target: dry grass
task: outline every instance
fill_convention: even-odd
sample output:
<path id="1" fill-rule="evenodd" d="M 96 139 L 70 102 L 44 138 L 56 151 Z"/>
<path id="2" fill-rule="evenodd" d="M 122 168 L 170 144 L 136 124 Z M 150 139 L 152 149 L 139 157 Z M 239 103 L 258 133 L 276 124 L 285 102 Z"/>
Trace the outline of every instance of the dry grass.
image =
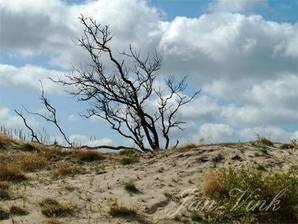
<path id="1" fill-rule="evenodd" d="M 124 156 L 120 159 L 120 163 L 123 165 L 127 165 L 137 163 L 139 160 L 137 156 L 131 155 L 129 156 Z"/>
<path id="2" fill-rule="evenodd" d="M 245 224 L 260 223 L 298 223 L 298 178 L 297 171 L 293 170 L 282 173 L 273 173 L 263 176 L 261 172 L 253 169 L 239 169 L 235 170 L 231 168 L 222 170 L 207 176 L 205 185 L 203 186 L 203 190 L 206 195 L 212 199 L 215 200 L 218 205 L 221 205 L 224 210 L 217 214 L 208 213 L 203 216 L 206 217 L 211 216 L 216 219 L 216 223 L 241 223 Z M 278 205 L 279 209 L 275 210 L 271 209 L 262 210 L 262 203 L 265 203 L 266 207 L 269 206 L 271 201 L 282 192 L 283 192 L 278 199 Z M 235 190 L 238 192 L 245 192 L 245 199 L 249 201 L 241 201 L 244 203 L 234 209 L 237 202 L 240 196 L 235 197 Z M 254 204 L 254 209 L 246 209 L 250 202 Z M 254 196 L 250 198 L 247 198 L 248 195 Z"/>
<path id="3" fill-rule="evenodd" d="M 8 189 L 9 191 L 9 184 L 6 182 L 0 182 L 0 201 L 3 200 L 8 200 L 10 199 L 10 195 Z"/>
<path id="4" fill-rule="evenodd" d="M 50 219 L 42 221 L 42 223 L 40 224 L 63 224 L 63 223 L 57 220 L 53 219 Z"/>
<path id="5" fill-rule="evenodd" d="M 205 194 L 210 196 L 218 193 L 221 194 L 225 192 L 226 192 L 226 187 L 222 177 L 221 173 L 217 172 L 209 172 L 204 178 L 202 189 L 204 193 Z"/>
<path id="6" fill-rule="evenodd" d="M 7 220 L 11 217 L 10 216 L 9 212 L 0 207 L 0 220 Z"/>
<path id="7" fill-rule="evenodd" d="M 196 148 L 198 146 L 194 144 L 186 144 L 181 146 L 177 149 L 182 151 L 186 150 L 185 151 Z"/>
<path id="8" fill-rule="evenodd" d="M 113 217 L 117 217 L 133 219 L 137 217 L 137 213 L 136 210 L 132 209 L 133 208 L 128 208 L 124 206 L 120 206 L 117 204 L 113 204 L 110 209 L 109 214 Z"/>
<path id="9" fill-rule="evenodd" d="M 39 154 L 20 154 L 22 155 L 17 155 L 14 157 L 14 161 L 19 164 L 22 170 L 24 171 L 31 172 L 39 170 L 45 168 L 49 163 L 49 162 L 43 155 Z"/>
<path id="10" fill-rule="evenodd" d="M 274 147 L 274 146 L 273 142 L 268 139 L 264 137 L 258 136 L 256 142 L 254 142 L 258 145 L 273 147 Z"/>
<path id="11" fill-rule="evenodd" d="M 117 202 L 116 202 L 111 205 L 109 213 L 112 217 L 119 218 L 123 218 L 129 221 L 137 221 L 137 223 L 148 224 L 152 222 L 149 222 L 134 209 L 119 205 Z"/>
<path id="12" fill-rule="evenodd" d="M 75 210 L 72 206 L 68 205 L 63 205 L 61 204 L 57 201 L 53 199 L 47 198 L 48 199 L 44 199 L 40 204 L 42 211 L 41 209 L 42 214 L 46 216 L 47 217 L 66 217 L 74 215 L 75 211 Z"/>
<path id="13" fill-rule="evenodd" d="M 126 156 L 137 156 L 139 153 L 134 150 L 130 149 L 126 149 L 121 151 L 120 150 L 119 155 Z"/>
<path id="14" fill-rule="evenodd" d="M 278 147 L 281 149 L 292 149 L 296 147 L 292 144 L 282 144 Z"/>
<path id="15" fill-rule="evenodd" d="M 73 176 L 77 174 L 81 173 L 81 169 L 76 165 L 70 162 L 65 162 L 63 163 L 58 165 L 55 170 L 54 173 L 55 176 Z"/>
<path id="16" fill-rule="evenodd" d="M 140 191 L 136 186 L 134 181 L 132 180 L 129 181 L 124 183 L 124 188 L 127 192 L 136 194 L 139 193 L 140 193 Z"/>
<path id="17" fill-rule="evenodd" d="M 11 141 L 11 140 L 7 135 L 0 133 L 0 148 L 6 146 L 4 145 L 8 145 Z"/>
<path id="18" fill-rule="evenodd" d="M 56 148 L 48 148 L 44 146 L 40 146 L 40 151 L 44 156 L 44 157 L 48 159 L 48 160 L 57 161 L 64 159 L 65 157 L 70 155 L 70 152 L 65 150 L 63 150 Z"/>
<path id="19" fill-rule="evenodd" d="M 23 172 L 20 168 L 20 167 L 15 164 L 11 163 L 13 164 L 1 164 L 0 167 L 0 181 L 15 181 L 15 182 L 27 180 L 27 178 Z"/>
<path id="20" fill-rule="evenodd" d="M 9 188 L 9 183 L 5 181 L 1 181 L 0 184 L 0 189 L 4 190 L 8 190 Z"/>
<path id="21" fill-rule="evenodd" d="M 39 152 L 40 150 L 37 144 L 29 143 L 24 143 L 20 145 L 19 148 L 21 150 L 27 152 Z"/>
<path id="22" fill-rule="evenodd" d="M 17 206 L 11 206 L 10 209 L 10 213 L 11 215 L 20 216 L 25 216 L 29 214 L 29 212 L 22 208 Z"/>
<path id="23" fill-rule="evenodd" d="M 104 160 L 105 156 L 104 158 L 103 154 L 95 151 L 87 150 L 75 150 L 72 152 L 72 156 L 73 156 L 79 160 L 79 161 L 84 162 L 90 162 Z"/>

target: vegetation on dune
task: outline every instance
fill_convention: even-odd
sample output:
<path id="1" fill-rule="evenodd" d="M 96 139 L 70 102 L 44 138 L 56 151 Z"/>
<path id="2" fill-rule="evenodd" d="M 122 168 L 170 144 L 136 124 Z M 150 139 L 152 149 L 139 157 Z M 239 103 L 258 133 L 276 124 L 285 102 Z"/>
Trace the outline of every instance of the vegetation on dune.
<path id="1" fill-rule="evenodd" d="M 72 156 L 82 162 L 91 162 L 98 161 L 106 159 L 105 158 L 102 153 L 96 151 L 86 150 L 75 150 L 71 152 Z"/>
<path id="2" fill-rule="evenodd" d="M 296 223 L 298 219 L 298 175 L 297 170 L 289 170 L 288 172 L 280 173 L 274 173 L 264 176 L 261 172 L 251 169 L 234 169 L 233 168 L 210 172 L 205 178 L 202 190 L 205 195 L 216 202 L 221 209 L 216 211 L 208 212 L 202 215 L 202 217 L 211 217 L 218 222 L 249 223 L 262 223 L 266 222 L 273 223 Z"/>
<path id="3" fill-rule="evenodd" d="M 0 220 L 7 220 L 11 217 L 10 216 L 9 212 L 0 207 Z"/>
<path id="4" fill-rule="evenodd" d="M 42 214 L 46 216 L 47 217 L 64 217 L 73 216 L 75 213 L 75 208 L 72 206 L 68 205 L 64 205 L 53 199 L 48 198 L 46 199 L 45 199 L 40 203 L 41 209 Z"/>
<path id="5" fill-rule="evenodd" d="M 74 176 L 78 174 L 82 173 L 82 168 L 75 164 L 71 162 L 65 162 L 58 164 L 54 172 L 54 176 L 58 177 L 69 176 Z"/>
<path id="6" fill-rule="evenodd" d="M 11 164 L 0 164 L 0 181 L 15 181 L 15 182 L 27 180 L 27 178 L 23 171 L 20 168 L 20 167 L 13 163 Z"/>
<path id="7" fill-rule="evenodd" d="M 16 216 L 25 216 L 29 214 L 29 212 L 23 208 L 22 208 L 18 206 L 11 206 L 9 212 L 10 210 L 10 214 Z"/>
<path id="8" fill-rule="evenodd" d="M 129 207 L 119 205 L 118 203 L 114 203 L 111 207 L 109 213 L 112 217 L 117 217 L 129 219 L 133 219 L 137 218 L 138 214 L 136 210 L 132 208 L 127 208 Z"/>
<path id="9" fill-rule="evenodd" d="M 128 180 L 130 181 L 124 182 L 124 188 L 127 192 L 136 194 L 139 193 L 140 193 L 140 191 L 137 187 L 134 181 L 132 180 Z"/>
<path id="10" fill-rule="evenodd" d="M 0 201 L 10 200 L 9 199 L 11 198 L 9 190 L 9 184 L 6 182 L 0 182 Z"/>
<path id="11" fill-rule="evenodd" d="M 123 165 L 127 165 L 132 164 L 138 162 L 138 158 L 135 156 L 124 156 L 120 159 L 120 163 Z"/>
<path id="12" fill-rule="evenodd" d="M 265 137 L 258 135 L 257 136 L 257 140 L 253 143 L 259 146 L 265 146 L 274 147 L 274 145 L 272 141 Z"/>
<path id="13" fill-rule="evenodd" d="M 213 200 L 220 209 L 210 210 L 189 210 L 188 214 L 182 217 L 178 216 L 173 219 L 183 222 L 236 223 L 247 224 L 268 222 L 273 223 L 293 223 L 298 222 L 298 176 L 297 167 L 293 166 L 288 172 L 276 173 L 267 173 L 268 169 L 260 165 L 255 169 L 241 169 L 225 168 L 213 171 L 203 177 L 199 199 Z M 129 149 L 120 151 L 119 154 L 106 154 L 91 150 L 64 150 L 58 147 L 51 147 L 40 144 L 29 144 L 15 141 L 12 145 L 9 139 L 1 142 L 5 148 L 0 155 L 2 163 L 0 167 L 0 201 L 5 203 L 16 195 L 13 190 L 16 185 L 12 183 L 33 179 L 32 176 L 39 175 L 30 172 L 44 171 L 49 172 L 60 180 L 67 176 L 73 176 L 97 170 L 97 165 L 104 166 L 111 161 L 117 168 L 129 169 L 134 166 L 123 167 L 118 164 L 124 165 L 140 163 L 148 157 Z M 54 199 L 48 198 L 40 202 L 41 213 L 49 219 L 44 223 L 57 223 L 54 218 L 73 217 L 77 210 L 74 206 L 63 204 Z M 269 157 L 273 155 L 273 151 L 283 150 L 283 153 L 292 153 L 294 144 L 272 145 L 269 140 L 259 139 L 255 143 L 254 152 L 262 153 L 261 156 Z M 115 218 L 125 219 L 147 223 L 143 216 L 134 209 L 114 203 L 110 208 L 109 215 Z M 0 210 L 0 221 L 11 217 L 31 214 L 24 207 L 16 204 Z M 122 188 L 132 197 L 139 193 L 146 194 L 145 190 L 140 191 L 135 182 L 131 180 L 122 182 Z M 177 158 L 182 159 L 184 154 L 189 150 L 193 152 L 198 151 L 201 146 L 187 145 L 176 149 L 179 153 Z M 171 200 L 177 198 L 173 195 L 167 195 L 167 200 L 154 204 L 152 211 L 156 212 L 159 207 L 166 206 Z M 278 195 L 278 209 L 272 210 L 274 206 L 273 199 Z M 249 197 L 244 203 L 240 202 L 241 193 L 243 198 Z M 51 181 L 58 180 L 51 177 Z M 246 144 L 251 148 L 251 143 Z M 101 175 L 101 172 L 95 174 Z"/>

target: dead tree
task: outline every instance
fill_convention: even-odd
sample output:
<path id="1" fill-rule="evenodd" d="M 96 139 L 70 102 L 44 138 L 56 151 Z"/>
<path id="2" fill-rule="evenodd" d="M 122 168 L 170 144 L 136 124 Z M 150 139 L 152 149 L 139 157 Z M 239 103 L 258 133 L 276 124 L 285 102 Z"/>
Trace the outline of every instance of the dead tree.
<path id="1" fill-rule="evenodd" d="M 100 145 L 96 146 L 82 145 L 76 147 L 73 144 L 65 133 L 64 131 L 58 122 L 57 115 L 57 111 L 55 107 L 51 104 L 46 96 L 41 82 L 42 91 L 41 92 L 41 96 L 40 98 L 43 105 L 48 113 L 43 114 L 29 111 L 28 109 L 23 106 L 22 108 L 28 113 L 32 115 L 34 115 L 40 117 L 46 121 L 52 123 L 58 130 L 63 137 L 65 141 L 67 144 L 67 146 L 63 145 L 59 145 L 58 143 L 54 143 L 46 146 L 53 146 L 61 148 L 70 149 L 79 149 L 98 150 L 102 149 L 119 150 L 127 149 L 138 150 L 132 147 L 120 146 Z M 27 119 L 26 118 L 21 111 L 15 109 L 15 113 L 22 119 L 25 126 L 30 132 L 32 142 L 36 142 L 42 144 L 43 144 L 38 135 L 34 130 L 28 123 Z"/>
<path id="2" fill-rule="evenodd" d="M 63 137 L 68 146 L 72 147 L 73 145 L 58 122 L 57 117 L 57 111 L 55 107 L 51 104 L 45 94 L 43 86 L 41 82 L 40 81 L 41 87 L 41 93 L 40 100 L 46 111 L 46 113 L 31 112 L 23 106 L 23 109 L 28 113 L 32 115 L 38 116 L 46 121 L 51 123 L 57 128 L 59 132 Z M 25 126 L 30 132 L 32 141 L 36 141 L 37 143 L 41 143 L 40 138 L 39 140 L 38 136 L 33 129 L 28 123 L 27 120 L 20 111 L 16 110 L 15 109 L 15 113 L 22 119 Z"/>
<path id="3" fill-rule="evenodd" d="M 27 119 L 23 116 L 22 112 L 19 111 L 15 109 L 16 110 L 14 110 L 17 115 L 22 119 L 25 126 L 30 132 L 31 137 L 31 141 L 34 142 L 34 141 L 38 143 L 42 143 L 41 142 L 37 135 L 34 131 L 32 127 L 28 124 Z"/>
<path id="4" fill-rule="evenodd" d="M 184 122 L 180 121 L 177 117 L 178 111 L 186 104 L 192 101 L 199 94 L 199 90 L 190 96 L 184 94 L 187 84 L 185 78 L 177 82 L 171 77 L 165 82 L 166 86 L 166 90 L 157 87 L 159 72 L 161 65 L 161 57 L 156 53 L 143 58 L 140 53 L 136 51 L 130 46 L 129 51 L 120 53 L 122 59 L 118 59 L 115 54 L 110 45 L 112 38 L 108 26 L 102 26 L 92 19 L 81 16 L 80 21 L 84 28 L 83 35 L 79 41 L 80 45 L 87 51 L 91 59 L 91 63 L 87 69 L 76 69 L 71 75 L 67 75 L 66 79 L 52 80 L 65 86 L 72 87 L 70 94 L 77 96 L 79 101 L 87 102 L 90 106 L 85 117 L 89 118 L 95 116 L 102 118 L 110 124 L 111 128 L 118 132 L 122 136 L 129 139 L 133 142 L 143 151 L 158 150 L 164 142 L 164 148 L 170 147 L 170 133 L 172 129 L 181 127 Z M 102 61 L 103 57 L 107 58 L 112 68 L 106 69 L 105 65 Z M 152 106 L 156 100 L 156 108 L 152 108 Z"/>

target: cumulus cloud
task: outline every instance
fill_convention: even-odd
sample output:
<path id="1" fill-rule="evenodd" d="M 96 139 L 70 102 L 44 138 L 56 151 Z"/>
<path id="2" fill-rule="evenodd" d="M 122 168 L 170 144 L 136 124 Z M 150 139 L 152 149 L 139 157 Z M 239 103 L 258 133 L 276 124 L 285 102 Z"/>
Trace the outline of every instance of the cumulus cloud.
<path id="1" fill-rule="evenodd" d="M 259 127 L 249 128 L 245 128 L 241 130 L 239 135 L 246 140 L 256 139 L 257 136 L 260 136 L 272 139 L 275 141 L 282 142 L 287 142 L 295 137 L 295 135 L 280 128 L 278 127 L 269 126 L 265 127 Z"/>
<path id="2" fill-rule="evenodd" d="M 9 108 L 3 107 L 1 108 L 0 106 L 0 125 L 4 127 L 9 129 L 18 128 L 22 127 L 23 123 L 22 122 L 20 118 L 16 116 L 11 114 L 11 112 Z"/>
<path id="3" fill-rule="evenodd" d="M 26 1 L 16 0 L 12 1 L 0 0 L 0 25 L 1 29 L 0 42 L 0 49 L 12 51 L 15 50 L 25 54 L 36 54 L 61 47 L 68 42 L 73 34 L 72 27 L 69 23 L 72 19 L 69 19 L 70 13 L 69 9 L 61 0 L 51 0 L 47 1 L 39 0 L 35 1 L 31 0 Z"/>
<path id="4" fill-rule="evenodd" d="M 1 35 L 0 48 L 35 54 L 45 52 L 52 55 L 51 63 L 66 68 L 70 68 L 70 66 L 84 64 L 88 58 L 85 53 L 75 44 L 75 40 L 81 36 L 82 27 L 78 23 L 78 17 L 82 14 L 93 17 L 100 23 L 109 24 L 114 37 L 112 45 L 117 52 L 127 48 L 131 42 L 136 48 L 142 48 L 143 52 L 156 48 L 164 55 L 164 71 L 173 74 L 191 75 L 201 84 L 217 79 L 241 80 L 245 77 L 248 81 L 258 79 L 267 79 L 286 71 L 297 71 L 297 50 L 296 45 L 298 38 L 298 27 L 294 25 L 269 21 L 258 15 L 247 15 L 231 12 L 203 14 L 197 18 L 177 17 L 171 21 L 163 21 L 158 10 L 152 8 L 144 1 L 138 0 L 90 1 L 80 4 L 68 5 L 59 0 L 51 0 L 46 3 L 42 0 L 34 1 L 26 1 L 19 3 L 15 1 L 0 1 L 1 29 L 5 35 Z M 241 5 L 245 5 L 253 1 L 235 1 L 217 1 L 217 3 L 226 5 L 230 2 L 236 2 Z M 18 33 L 23 33 L 29 37 L 18 38 Z"/>
<path id="5" fill-rule="evenodd" d="M 111 1 L 107 0 L 93 1 L 88 1 L 78 4 L 68 5 L 61 0 L 52 0 L 20 1 L 18 0 L 10 1 L 0 0 L 0 25 L 1 29 L 0 44 L 0 49 L 14 51 L 24 54 L 34 54 L 47 53 L 53 56 L 50 63 L 65 68 L 69 68 L 73 65 L 77 66 L 86 62 L 88 56 L 78 46 L 78 39 L 82 34 L 82 27 L 79 23 L 78 17 L 82 15 L 89 16 L 95 19 L 104 25 L 110 25 L 112 31 L 114 35 L 113 42 L 113 48 L 122 50 L 130 45 L 128 44 L 133 44 L 137 47 L 142 47 L 144 50 L 149 49 L 151 44 L 156 45 L 155 41 L 155 37 L 158 33 L 159 15 L 157 10 L 149 7 L 145 1 L 141 0 L 117 0 Z M 135 22 L 135 18 L 138 18 L 138 23 Z M 23 38 L 18 38 L 21 33 Z"/>
<path id="6" fill-rule="evenodd" d="M 217 0 L 209 4 L 209 10 L 215 12 L 244 12 L 251 11 L 258 7 L 262 7 L 266 6 L 266 0 Z"/>
<path id="7" fill-rule="evenodd" d="M 196 18 L 179 17 L 170 22 L 162 24 L 163 35 L 158 46 L 165 56 L 165 69 L 175 74 L 187 74 L 191 75 L 200 83 L 204 83 L 209 82 L 215 79 L 234 81 L 241 81 L 245 78 L 246 82 L 258 80 L 262 80 L 278 76 L 282 72 L 297 72 L 297 58 L 288 55 L 287 50 L 293 39 L 298 34 L 298 28 L 294 25 L 279 23 L 265 20 L 263 17 L 256 15 L 248 16 L 235 13 L 224 13 L 220 14 L 206 14 Z"/>
<path id="8" fill-rule="evenodd" d="M 107 138 L 98 139 L 94 138 L 91 138 L 84 135 L 77 134 L 75 135 L 71 135 L 70 138 L 71 141 L 74 142 L 75 145 L 84 145 L 93 146 L 106 145 L 111 146 L 113 145 L 113 141 L 111 139 Z"/>
<path id="9" fill-rule="evenodd" d="M 49 80 L 49 77 L 56 78 L 60 77 L 63 73 L 61 71 L 53 70 L 48 69 L 37 66 L 31 65 L 26 65 L 21 67 L 17 67 L 12 65 L 0 64 L 0 77 L 1 81 L 0 86 L 3 85 L 17 87 L 25 86 L 40 90 L 41 88 L 40 81 L 42 82 L 43 86 L 46 91 L 51 93 L 59 91 L 62 92 L 60 87 L 56 84 Z"/>
<path id="10" fill-rule="evenodd" d="M 209 123 L 205 123 L 199 128 L 199 132 L 198 136 L 204 140 L 204 142 L 208 143 L 212 143 L 219 142 L 228 141 L 229 138 L 233 136 L 234 132 L 233 128 L 230 126 L 226 124 Z"/>
<path id="11" fill-rule="evenodd" d="M 22 119 L 18 116 L 9 108 L 0 106 L 0 128 L 3 132 L 11 134 L 13 137 L 20 138 L 19 134 L 21 133 L 23 138 L 24 137 L 30 139 L 29 136 L 30 136 L 28 132 L 24 127 L 24 125 Z M 38 121 L 30 117 L 26 119 L 29 125 L 34 129 L 38 129 L 39 125 Z"/>

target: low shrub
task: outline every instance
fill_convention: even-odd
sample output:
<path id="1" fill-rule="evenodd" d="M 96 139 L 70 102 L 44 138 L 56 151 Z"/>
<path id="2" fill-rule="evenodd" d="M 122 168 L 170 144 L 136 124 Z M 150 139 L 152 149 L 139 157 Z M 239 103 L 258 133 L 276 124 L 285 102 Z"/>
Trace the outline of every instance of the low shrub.
<path id="1" fill-rule="evenodd" d="M 20 150 L 27 152 L 37 152 L 41 150 L 34 144 L 28 143 L 24 143 L 19 146 Z"/>
<path id="2" fill-rule="evenodd" d="M 57 220 L 53 219 L 50 219 L 42 221 L 42 223 L 40 224 L 63 224 L 63 223 Z"/>
<path id="3" fill-rule="evenodd" d="M 139 153 L 134 150 L 130 149 L 126 149 L 119 152 L 119 154 L 123 156 L 137 156 L 138 154 Z"/>
<path id="4" fill-rule="evenodd" d="M 298 173 L 293 170 L 282 173 L 275 173 L 264 176 L 259 171 L 251 169 L 245 169 L 235 170 L 231 169 L 218 171 L 206 176 L 203 186 L 203 193 L 220 205 L 223 210 L 221 215 L 212 213 L 208 215 L 216 216 L 218 222 L 222 222 L 257 223 L 297 223 L 298 221 L 297 213 L 298 197 Z"/>
<path id="5" fill-rule="evenodd" d="M 123 165 L 127 165 L 132 164 L 138 162 L 138 158 L 135 156 L 124 156 L 120 159 L 120 163 Z"/>
<path id="6" fill-rule="evenodd" d="M 10 216 L 9 212 L 0 207 L 0 220 L 7 220 L 11 217 Z"/>
<path id="7" fill-rule="evenodd" d="M 21 154 L 23 155 L 19 155 L 15 156 L 14 161 L 19 164 L 21 168 L 23 171 L 32 172 L 45 168 L 49 163 L 49 162 L 45 157 L 40 154 Z"/>
<path id="8" fill-rule="evenodd" d="M 117 204 L 116 204 L 111 207 L 109 212 L 112 217 L 117 217 L 128 218 L 132 219 L 130 218 L 135 218 L 137 217 L 137 213 L 136 210 L 132 209 L 133 208 L 128 208 L 124 206 L 120 206 Z"/>
<path id="9" fill-rule="evenodd" d="M 66 163 L 59 164 L 56 169 L 55 168 L 54 174 L 56 177 L 61 176 L 73 176 L 82 172 L 80 168 L 76 165 L 70 162 L 64 162 Z"/>
<path id="10" fill-rule="evenodd" d="M 274 146 L 273 142 L 266 138 L 261 136 L 257 136 L 257 141 L 256 139 L 255 144 L 263 146 L 275 147 Z"/>
<path id="11" fill-rule="evenodd" d="M 9 144 L 11 141 L 9 137 L 7 135 L 0 133 L 0 148 L 1 148 Z"/>
<path id="12" fill-rule="evenodd" d="M 136 186 L 134 181 L 132 180 L 129 181 L 124 183 L 124 187 L 127 192 L 132 193 L 136 193 L 134 194 L 140 193 L 140 191 Z"/>
<path id="13" fill-rule="evenodd" d="M 10 199 L 10 195 L 7 189 L 2 189 L 0 186 L 0 201 L 5 200 L 9 200 Z"/>
<path id="14" fill-rule="evenodd" d="M 44 199 L 40 204 L 42 211 L 41 209 L 42 214 L 46 216 L 47 217 L 66 217 L 71 216 L 73 215 L 75 211 L 74 207 L 67 205 L 63 205 L 61 204 L 57 201 L 56 200 L 47 198 L 48 199 Z"/>
<path id="15" fill-rule="evenodd" d="M 278 147 L 281 149 L 292 149 L 296 147 L 292 144 L 282 144 Z"/>
<path id="16" fill-rule="evenodd" d="M 72 152 L 72 155 L 80 161 L 83 162 L 90 162 L 104 160 L 105 157 L 104 157 L 102 153 L 94 151 L 88 150 L 76 150 Z"/>
<path id="17" fill-rule="evenodd" d="M 11 215 L 20 216 L 25 216 L 29 214 L 29 212 L 22 208 L 17 206 L 11 206 L 10 209 L 10 213 Z"/>
<path id="18" fill-rule="evenodd" d="M 0 181 L 15 181 L 15 182 L 27 180 L 27 178 L 23 172 L 20 168 L 20 167 L 15 164 L 11 163 L 13 164 L 1 164 L 0 167 Z"/>

